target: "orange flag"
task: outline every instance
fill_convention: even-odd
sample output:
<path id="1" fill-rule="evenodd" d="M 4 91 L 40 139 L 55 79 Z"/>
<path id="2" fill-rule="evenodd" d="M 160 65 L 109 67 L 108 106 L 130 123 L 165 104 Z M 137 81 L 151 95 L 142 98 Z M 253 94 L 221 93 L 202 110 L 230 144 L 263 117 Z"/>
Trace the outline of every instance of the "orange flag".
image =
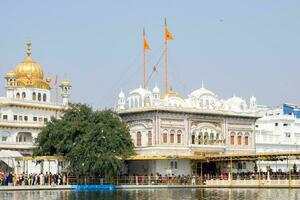
<path id="1" fill-rule="evenodd" d="M 144 38 L 144 50 L 150 50 L 150 47 L 145 37 Z"/>
<path id="2" fill-rule="evenodd" d="M 166 41 L 170 40 L 174 40 L 173 36 L 172 35 L 169 31 L 166 25 L 165 27 L 165 39 Z"/>
<path id="3" fill-rule="evenodd" d="M 146 39 L 145 30 L 144 28 L 143 31 L 143 39 L 144 51 L 149 50 L 150 50 L 150 46 Z"/>

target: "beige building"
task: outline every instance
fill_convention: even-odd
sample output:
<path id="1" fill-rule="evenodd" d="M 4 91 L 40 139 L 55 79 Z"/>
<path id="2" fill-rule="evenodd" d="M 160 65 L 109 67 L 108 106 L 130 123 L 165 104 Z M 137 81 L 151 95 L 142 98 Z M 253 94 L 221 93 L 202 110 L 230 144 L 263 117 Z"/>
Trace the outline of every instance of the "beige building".
<path id="1" fill-rule="evenodd" d="M 156 86 L 152 92 L 143 88 L 139 88 L 130 92 L 126 102 L 125 95 L 122 91 L 119 95 L 117 110 L 123 120 L 129 124 L 130 132 L 135 148 L 137 155 L 133 160 L 128 161 L 127 172 L 129 174 L 147 175 L 158 173 L 163 175 L 168 174 L 195 174 L 200 172 L 201 168 L 200 164 L 196 159 L 198 155 L 208 154 L 255 153 L 255 122 L 258 117 L 255 113 L 256 109 L 256 100 L 253 96 L 250 100 L 249 105 L 241 98 L 235 96 L 227 100 L 220 99 L 212 92 L 203 87 L 193 92 L 185 99 L 178 95 L 172 91 L 169 94 L 162 97 L 158 88 Z M 227 170 L 227 164 L 213 163 L 203 163 L 203 173 L 212 172 L 223 172 Z M 238 163 L 235 167 L 234 171 L 253 170 L 254 163 Z"/>

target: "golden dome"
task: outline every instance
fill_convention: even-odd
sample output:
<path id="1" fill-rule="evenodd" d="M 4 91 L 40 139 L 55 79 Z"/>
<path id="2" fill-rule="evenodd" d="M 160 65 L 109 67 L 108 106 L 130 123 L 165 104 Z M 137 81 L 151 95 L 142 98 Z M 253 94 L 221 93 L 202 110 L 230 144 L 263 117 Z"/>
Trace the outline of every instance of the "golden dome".
<path id="1" fill-rule="evenodd" d="M 17 67 L 15 71 L 18 78 L 22 78 L 37 79 L 43 79 L 43 71 L 40 65 L 31 59 L 31 42 L 27 42 L 27 56 L 25 60 L 17 65 Z"/>
<path id="2" fill-rule="evenodd" d="M 63 80 L 61 84 L 63 86 L 70 86 L 70 81 L 66 80 Z"/>
<path id="3" fill-rule="evenodd" d="M 30 78 L 39 79 L 43 79 L 43 71 L 39 64 L 32 60 L 30 56 L 28 56 L 24 61 L 18 64 L 16 69 L 15 71 L 18 78 L 27 78 L 32 79 Z"/>
<path id="4" fill-rule="evenodd" d="M 16 73 L 13 71 L 11 71 L 7 73 L 6 76 L 8 78 L 12 78 L 16 77 Z"/>
<path id="5" fill-rule="evenodd" d="M 46 82 L 50 83 L 51 81 L 51 77 L 49 76 L 47 77 L 46 78 Z"/>
<path id="6" fill-rule="evenodd" d="M 31 42 L 27 42 L 27 55 L 26 59 L 22 62 L 18 64 L 15 71 L 7 73 L 7 77 L 12 76 L 17 78 L 16 83 L 17 87 L 29 87 L 45 89 L 50 90 L 51 88 L 49 83 L 50 83 L 49 79 L 47 80 L 43 80 L 44 76 L 43 71 L 40 65 L 31 59 Z"/>

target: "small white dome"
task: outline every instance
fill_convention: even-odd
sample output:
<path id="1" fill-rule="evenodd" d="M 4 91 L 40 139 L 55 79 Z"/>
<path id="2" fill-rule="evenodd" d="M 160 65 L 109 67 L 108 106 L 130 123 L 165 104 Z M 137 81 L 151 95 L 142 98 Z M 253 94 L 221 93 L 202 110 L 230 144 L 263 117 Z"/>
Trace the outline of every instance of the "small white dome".
<path id="1" fill-rule="evenodd" d="M 138 94 L 142 96 L 143 97 L 147 95 L 150 95 L 152 93 L 150 91 L 145 89 L 140 86 L 140 87 L 130 92 L 129 95 Z"/>
<path id="2" fill-rule="evenodd" d="M 216 95 L 212 92 L 213 91 L 208 90 L 203 87 L 201 87 L 201 88 L 194 91 L 189 95 L 195 97 L 197 97 L 198 98 L 205 95 L 214 96 Z"/>
<path id="3" fill-rule="evenodd" d="M 245 111 L 245 110 L 247 106 L 246 102 L 242 98 L 234 96 L 233 97 L 229 99 L 224 103 L 226 104 L 226 108 L 229 110 L 238 112 Z"/>
<path id="4" fill-rule="evenodd" d="M 250 101 L 252 102 L 256 101 L 256 97 L 252 96 L 251 95 Z"/>
<path id="5" fill-rule="evenodd" d="M 156 86 L 155 86 L 152 91 L 154 93 L 160 93 L 160 89 Z"/>
<path id="6" fill-rule="evenodd" d="M 121 90 L 118 96 L 120 98 L 125 98 L 125 95 L 122 90 Z"/>

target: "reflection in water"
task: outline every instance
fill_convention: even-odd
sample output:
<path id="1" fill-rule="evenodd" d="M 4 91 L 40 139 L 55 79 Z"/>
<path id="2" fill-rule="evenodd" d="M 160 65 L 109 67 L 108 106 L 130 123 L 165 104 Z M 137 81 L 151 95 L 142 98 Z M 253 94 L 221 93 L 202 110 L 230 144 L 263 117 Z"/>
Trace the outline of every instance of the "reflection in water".
<path id="1" fill-rule="evenodd" d="M 50 200 L 54 199 L 61 200 L 86 200 L 84 199 L 93 200 L 99 199 L 104 200 L 124 200 L 122 199 L 131 200 L 135 199 L 142 200 L 154 200 L 161 199 L 165 200 L 172 199 L 185 200 L 194 199 L 231 200 L 240 199 L 255 200 L 277 200 L 300 199 L 300 189 L 154 189 L 132 189 L 128 190 L 104 191 L 93 191 L 81 192 L 61 190 L 43 191 L 20 191 L 16 192 L 12 191 L 6 192 L 0 192 L 0 200 Z"/>

